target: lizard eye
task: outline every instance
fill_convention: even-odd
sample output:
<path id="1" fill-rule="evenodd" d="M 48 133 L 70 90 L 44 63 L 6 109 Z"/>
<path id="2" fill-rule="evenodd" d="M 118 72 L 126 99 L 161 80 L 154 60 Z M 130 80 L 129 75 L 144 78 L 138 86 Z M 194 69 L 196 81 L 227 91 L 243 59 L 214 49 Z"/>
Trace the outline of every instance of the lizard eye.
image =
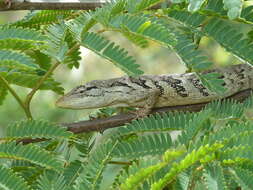
<path id="1" fill-rule="evenodd" d="M 79 93 L 84 93 L 85 91 L 86 90 L 83 90 L 79 91 Z"/>

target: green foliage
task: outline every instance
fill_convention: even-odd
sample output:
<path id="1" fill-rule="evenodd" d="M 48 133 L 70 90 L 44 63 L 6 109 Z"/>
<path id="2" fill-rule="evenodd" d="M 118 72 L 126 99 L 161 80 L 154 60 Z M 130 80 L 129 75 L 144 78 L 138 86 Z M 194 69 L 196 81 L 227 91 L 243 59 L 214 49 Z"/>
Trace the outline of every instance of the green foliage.
<path id="1" fill-rule="evenodd" d="M 9 25 L 14 26 L 26 28 L 33 28 L 40 29 L 42 26 L 60 22 L 59 21 L 59 19 L 66 19 L 73 18 L 73 14 L 74 12 L 70 10 L 59 10 L 53 11 L 47 10 L 44 10 L 40 11 L 32 11 L 29 13 L 22 19 Z"/>
<path id="2" fill-rule="evenodd" d="M 30 190 L 29 186 L 27 184 L 24 180 L 24 179 L 19 176 L 12 171 L 12 170 L 7 168 L 3 166 L 0 166 L 0 181 L 1 187 L 4 187 L 4 189 L 8 189 L 25 190 Z"/>
<path id="3" fill-rule="evenodd" d="M 1 28 L 0 33 L 0 49 L 10 49 L 19 50 L 38 49 L 43 48 L 42 45 L 46 43 L 46 38 L 39 32 L 34 30 L 28 29 L 18 28 L 12 27 L 8 27 L 10 28 Z"/>
<path id="4" fill-rule="evenodd" d="M 58 126 L 54 124 L 45 121 L 41 121 L 37 120 L 35 121 L 25 120 L 27 121 L 22 121 L 17 123 L 11 124 L 11 125 L 7 127 L 6 133 L 3 139 L 13 140 L 25 138 L 35 138 L 33 139 L 39 138 L 66 139 L 70 138 L 72 134 L 71 132 L 67 132 L 62 126 Z"/>
<path id="5" fill-rule="evenodd" d="M 5 158 L 21 160 L 28 161 L 32 163 L 37 164 L 43 167 L 45 167 L 51 169 L 60 170 L 62 165 L 62 161 L 56 159 L 56 156 L 51 154 L 48 152 L 35 145 L 30 144 L 25 146 L 24 146 L 20 144 L 15 144 L 15 142 L 10 142 L 12 143 L 1 143 L 0 146 L 0 156 L 1 158 Z"/>
<path id="6" fill-rule="evenodd" d="M 135 64 L 135 60 L 130 56 L 128 56 L 126 51 L 125 50 L 121 48 L 113 42 L 110 43 L 110 41 L 94 33 L 87 33 L 83 36 L 82 40 L 81 45 L 96 52 L 99 55 L 111 61 L 112 62 L 128 74 L 133 75 L 142 74 L 142 71 L 138 69 L 139 65 Z"/>
<path id="7" fill-rule="evenodd" d="M 252 145 L 253 133 L 253 124 L 252 120 L 253 100 L 252 96 L 242 104 L 231 100 L 224 101 L 218 100 L 210 103 L 202 110 L 197 113 L 179 112 L 157 114 L 135 120 L 129 123 L 99 135 L 95 133 L 74 135 L 61 125 L 33 118 L 30 103 L 35 93 L 40 90 L 49 90 L 63 95 L 61 84 L 55 80 L 54 72 L 57 67 L 65 65 L 70 69 L 79 67 L 81 56 L 80 46 L 83 46 L 112 63 L 128 75 L 139 75 L 144 73 L 133 57 L 123 45 L 116 43 L 105 33 L 109 31 L 113 34 L 118 33 L 134 44 L 142 48 L 147 48 L 154 42 L 176 53 L 189 72 L 195 72 L 204 86 L 222 95 L 226 89 L 222 85 L 224 81 L 217 73 L 201 72 L 213 66 L 215 60 L 208 57 L 206 52 L 202 50 L 202 44 L 211 39 L 243 63 L 253 64 L 252 25 L 253 19 L 253 6 L 241 0 L 173 0 L 171 4 L 165 6 L 166 2 L 161 0 L 115 0 L 97 9 L 88 11 L 54 10 L 32 11 L 19 21 L 0 26 L 0 105 L 4 102 L 7 92 L 18 101 L 28 119 L 10 123 L 1 139 L 0 148 L 0 187 L 7 190 L 32 189 L 41 190 L 48 189 L 77 190 L 90 189 L 96 190 L 109 189 L 103 185 L 107 179 L 112 185 L 111 189 L 160 189 L 184 190 L 191 189 L 252 189 L 253 161 Z M 32 89 L 22 99 L 13 84 Z M 116 110 L 102 111 L 106 117 L 114 114 Z M 111 168 L 117 164 L 117 171 Z M 159 7 L 158 11 L 153 6 Z M 103 135 L 102 139 L 96 138 Z"/>

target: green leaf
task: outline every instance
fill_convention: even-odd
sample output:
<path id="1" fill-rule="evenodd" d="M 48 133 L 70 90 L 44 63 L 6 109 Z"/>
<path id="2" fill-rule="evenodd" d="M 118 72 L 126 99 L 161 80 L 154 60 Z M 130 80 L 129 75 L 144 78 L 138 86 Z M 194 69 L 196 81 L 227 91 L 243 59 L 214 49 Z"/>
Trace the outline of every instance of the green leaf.
<path id="1" fill-rule="evenodd" d="M 29 56 L 23 53 L 18 52 L 14 51 L 4 50 L 0 50 L 0 68 L 18 69 L 25 69 L 27 70 L 34 69 L 32 70 L 40 68 L 38 67 L 39 66 L 35 64 L 33 59 Z"/>
<path id="2" fill-rule="evenodd" d="M 8 93 L 8 91 L 6 87 L 1 83 L 3 82 L 0 82 L 0 105 L 2 105 Z"/>
<path id="3" fill-rule="evenodd" d="M 176 43 L 176 41 L 175 37 L 168 28 L 167 28 L 160 24 L 155 21 L 150 20 L 149 18 L 142 15 L 138 15 L 134 16 L 129 14 L 122 14 L 112 19 L 110 23 L 110 27 L 119 29 L 123 31 L 123 33 L 127 32 L 147 38 L 147 39 L 155 41 L 163 45 L 165 45 L 165 47 L 171 46 Z"/>
<path id="4" fill-rule="evenodd" d="M 24 120 L 26 121 L 17 122 L 8 126 L 6 130 L 6 133 L 4 137 L 0 138 L 1 139 L 9 139 L 13 140 L 27 138 L 37 138 L 56 139 L 67 139 L 71 137 L 73 133 L 66 131 L 66 127 L 59 126 L 55 124 L 50 123 L 46 121 L 30 120 Z"/>
<path id="5" fill-rule="evenodd" d="M 128 54 L 126 50 L 117 45 L 116 46 L 114 42 L 111 42 L 100 35 L 93 33 L 87 33 L 83 36 L 81 44 L 82 45 L 87 48 L 90 49 L 102 57 L 108 59 L 118 67 L 128 74 L 131 75 L 138 75 L 144 73 L 140 70 L 139 69 L 139 65 L 135 64 L 135 60 L 130 56 L 126 54 Z"/>
<path id="6" fill-rule="evenodd" d="M 59 19 L 65 19 L 72 18 L 73 16 L 73 11 L 71 10 L 34 10 L 30 12 L 22 19 L 10 24 L 12 26 L 34 28 L 38 29 L 42 27 L 40 26 L 56 23 L 60 22 L 59 21 Z"/>
<path id="7" fill-rule="evenodd" d="M 142 119 L 135 120 L 125 126 L 119 127 L 118 130 L 119 136 L 123 136 L 130 135 L 135 133 L 152 132 L 156 132 L 176 130 L 181 130 L 188 126 L 189 125 L 189 121 L 193 118 L 193 115 L 189 113 L 184 113 L 178 112 L 180 113 L 173 113 L 169 112 L 164 114 L 158 115 L 160 114 L 154 115 L 149 116 L 151 117 L 140 118 Z"/>
<path id="8" fill-rule="evenodd" d="M 152 184 L 151 189 L 152 190 L 158 190 L 162 189 L 174 179 L 178 174 L 194 164 L 198 161 L 203 158 L 207 155 L 216 151 L 217 150 L 222 148 L 223 146 L 222 144 L 216 143 L 215 144 L 202 146 L 200 148 L 189 153 L 179 162 L 178 163 L 174 163 L 167 174 L 158 181 Z"/>
<path id="9" fill-rule="evenodd" d="M 81 59 L 80 45 L 78 45 L 71 33 L 68 30 L 66 37 L 66 39 L 69 49 L 72 49 L 71 53 L 66 56 L 63 63 L 68 65 L 68 66 L 70 69 L 74 67 L 78 69 L 79 67 L 79 62 Z"/>
<path id="10" fill-rule="evenodd" d="M 218 162 L 214 162 L 214 163 L 207 164 L 204 168 L 204 172 L 203 175 L 205 179 L 205 183 L 208 190 L 228 190 L 228 188 L 225 182 L 225 180 L 222 167 L 221 166 Z"/>
<path id="11" fill-rule="evenodd" d="M 70 162 L 68 166 L 64 169 L 63 175 L 65 179 L 65 181 L 68 186 L 73 185 L 73 184 L 78 176 L 80 175 L 83 170 L 83 166 L 81 161 L 77 160 Z"/>
<path id="12" fill-rule="evenodd" d="M 189 0 L 188 10 L 192 12 L 199 10 L 204 2 L 206 1 L 204 0 Z"/>
<path id="13" fill-rule="evenodd" d="M 137 139 L 134 139 L 129 142 L 128 141 L 124 142 L 124 141 L 119 144 L 115 149 L 113 154 L 115 157 L 128 158 L 134 159 L 135 158 L 139 158 L 150 155 L 151 156 L 160 155 L 162 154 L 168 149 L 172 146 L 172 140 L 170 134 L 166 134 L 160 133 L 162 134 L 156 134 L 144 136 Z"/>
<path id="14" fill-rule="evenodd" d="M 243 0 L 223 0 L 224 6 L 224 8 L 228 10 L 228 14 L 227 12 L 229 19 L 234 19 L 239 17 L 241 13 L 242 8 Z"/>
<path id="15" fill-rule="evenodd" d="M 24 179 L 19 176 L 16 174 L 10 169 L 3 167 L 5 166 L 0 165 L 0 185 L 1 189 L 6 190 L 31 190 L 31 189 L 24 180 Z"/>
<path id="16" fill-rule="evenodd" d="M 253 64 L 253 54 L 252 56 L 253 47 L 250 39 L 243 37 L 245 36 L 241 33 L 227 21 L 222 20 L 217 18 L 214 18 L 209 21 L 204 27 L 204 31 L 205 35 L 212 37 L 215 40 L 229 52 L 242 59 L 243 60 Z"/>
<path id="17" fill-rule="evenodd" d="M 234 167 L 229 170 L 229 171 L 233 176 L 236 182 L 240 185 L 243 190 L 252 190 L 253 188 L 253 182 L 252 180 L 253 176 L 253 172 L 249 170 L 240 168 L 241 167 Z"/>
<path id="18" fill-rule="evenodd" d="M 57 61 L 62 62 L 64 61 L 66 54 L 69 48 L 67 43 L 65 40 L 65 39 L 67 32 L 67 28 L 65 24 L 63 23 L 59 24 L 55 24 L 48 27 L 46 31 L 46 35 L 48 36 L 48 40 L 49 48 L 48 47 L 45 51 L 44 49 L 44 53 L 55 58 Z"/>
<path id="19" fill-rule="evenodd" d="M 127 3 L 126 8 L 129 13 L 137 13 L 147 9 L 163 1 L 161 0 L 128 0 Z"/>
<path id="20" fill-rule="evenodd" d="M 76 190 L 82 190 L 87 189 L 92 190 L 96 190 L 100 188 L 103 175 L 102 175 L 107 163 L 112 157 L 113 151 L 116 146 L 117 146 L 118 142 L 119 141 L 115 141 L 113 142 L 107 142 L 104 144 L 102 144 L 98 147 L 96 147 L 96 150 L 92 152 L 84 168 L 82 173 L 80 175 L 76 180 L 75 186 L 74 186 Z"/>
<path id="21" fill-rule="evenodd" d="M 40 68 L 44 70 L 46 70 L 42 73 L 45 74 L 45 72 L 47 69 L 48 71 L 51 65 L 52 58 L 45 54 L 44 54 L 41 52 L 37 50 L 34 51 L 31 51 L 27 52 L 28 55 L 34 59 L 36 64 L 39 65 Z"/>
<path id="22" fill-rule="evenodd" d="M 123 184 L 121 184 L 120 189 L 123 190 L 136 190 L 140 184 L 141 184 L 148 178 L 165 166 L 168 164 L 166 162 L 162 162 L 145 168 L 142 168 L 137 172 L 133 175 L 129 176 Z"/>
<path id="23" fill-rule="evenodd" d="M 23 72 L 8 72 L 0 71 L 0 75 L 2 75 L 10 84 L 14 84 L 25 87 L 29 88 L 33 88 L 41 78 L 41 76 L 36 75 L 32 74 L 28 74 Z M 59 83 L 55 81 L 51 78 L 49 78 L 41 85 L 40 89 L 43 90 L 52 90 L 57 93 L 60 94 L 64 94 L 64 90 L 61 86 L 60 88 L 60 83 Z"/>
<path id="24" fill-rule="evenodd" d="M 4 28 L 0 30 L 0 49 L 8 49 L 21 50 L 34 49 L 38 49 L 42 48 L 45 43 L 46 45 L 46 37 L 44 36 L 39 32 L 31 29 L 13 28 Z"/>
<path id="25" fill-rule="evenodd" d="M 16 144 L 15 142 L 12 142 L 8 143 L 4 143 L 0 144 L 0 157 L 3 158 L 22 160 L 26 161 L 48 168 L 48 169 L 61 170 L 64 163 L 53 154 L 46 151 L 40 147 L 36 145 L 30 144 L 25 146 L 20 144 Z"/>
<path id="26" fill-rule="evenodd" d="M 253 5 L 250 5 L 242 9 L 241 16 L 241 17 L 250 22 L 253 22 Z"/>
<path id="27" fill-rule="evenodd" d="M 220 73 L 216 73 L 212 72 L 213 73 L 210 73 L 198 75 L 204 86 L 205 86 L 210 90 L 216 92 L 221 95 L 226 91 L 226 89 L 223 84 L 224 84 L 224 80 L 218 77 L 222 76 L 221 75 Z"/>
<path id="28" fill-rule="evenodd" d="M 39 179 L 37 182 L 37 184 L 38 190 L 67 190 L 67 189 L 66 183 L 63 176 L 58 176 L 60 175 L 55 172 L 49 171 L 46 171 Z"/>

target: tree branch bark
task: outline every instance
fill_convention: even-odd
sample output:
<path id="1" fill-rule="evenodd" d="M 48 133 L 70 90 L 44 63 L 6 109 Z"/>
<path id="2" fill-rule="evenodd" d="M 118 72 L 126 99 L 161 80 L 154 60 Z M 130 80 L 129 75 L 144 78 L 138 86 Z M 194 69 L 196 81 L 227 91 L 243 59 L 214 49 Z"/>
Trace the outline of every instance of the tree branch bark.
<path id="1" fill-rule="evenodd" d="M 0 11 L 22 10 L 71 10 L 69 9 L 76 10 L 93 10 L 97 7 L 101 7 L 102 5 L 106 3 L 106 0 L 49 0 L 10 0 L 11 2 L 10 6 L 6 5 L 4 2 L 4 0 L 0 0 Z"/>
<path id="2" fill-rule="evenodd" d="M 109 0 L 49 0 L 0 0 L 0 11 L 24 10 L 94 10 L 95 8 L 103 6 L 106 2 L 109 2 Z M 160 7 L 159 5 L 155 5 L 157 6 L 152 7 L 152 9 L 156 9 Z M 7 4 L 3 1 L 8 1 L 11 3 Z"/>

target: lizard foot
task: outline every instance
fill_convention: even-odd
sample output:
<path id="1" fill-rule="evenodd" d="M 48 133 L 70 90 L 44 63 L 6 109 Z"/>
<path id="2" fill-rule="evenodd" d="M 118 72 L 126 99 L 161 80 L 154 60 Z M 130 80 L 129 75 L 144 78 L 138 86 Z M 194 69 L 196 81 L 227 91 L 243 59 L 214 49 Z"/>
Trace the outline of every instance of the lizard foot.
<path id="1" fill-rule="evenodd" d="M 139 109 L 134 111 L 130 111 L 129 113 L 135 114 L 135 118 L 133 119 L 139 119 L 149 115 L 151 111 L 151 109 L 147 108 L 141 108 L 143 109 Z"/>

